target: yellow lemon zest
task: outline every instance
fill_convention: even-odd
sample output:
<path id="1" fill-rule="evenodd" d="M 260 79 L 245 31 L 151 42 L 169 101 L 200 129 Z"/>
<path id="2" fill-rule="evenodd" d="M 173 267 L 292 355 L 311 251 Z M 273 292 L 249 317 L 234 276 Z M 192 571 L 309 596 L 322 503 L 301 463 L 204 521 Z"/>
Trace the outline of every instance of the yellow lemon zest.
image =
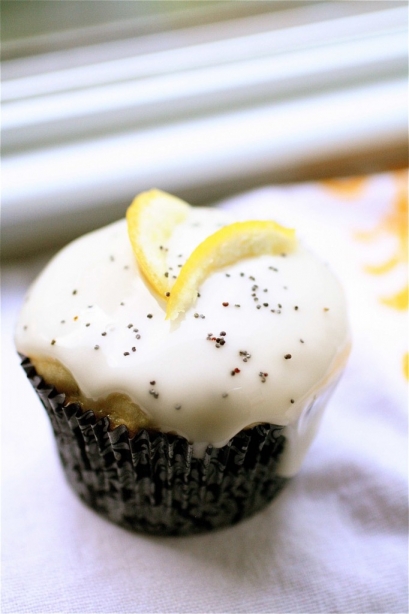
<path id="1" fill-rule="evenodd" d="M 134 254 L 141 270 L 148 282 L 155 291 L 164 298 L 169 291 L 172 283 L 168 276 L 166 260 L 166 243 L 171 236 L 175 227 L 187 217 L 190 206 L 180 199 L 158 189 L 153 189 L 137 195 L 127 210 L 126 216 L 129 236 Z"/>
<path id="2" fill-rule="evenodd" d="M 397 310 L 407 310 L 409 302 L 409 290 L 407 284 L 402 290 L 391 296 L 387 297 L 382 297 L 381 300 L 382 303 Z"/>
<path id="3" fill-rule="evenodd" d="M 403 357 L 402 364 L 403 368 L 403 372 L 406 379 L 409 380 L 409 356 L 408 352 L 406 352 Z"/>
<path id="4" fill-rule="evenodd" d="M 167 306 L 166 319 L 173 320 L 177 318 L 180 312 L 185 312 L 195 301 L 200 285 L 213 271 L 234 263 L 241 259 L 268 254 L 288 253 L 294 250 L 296 246 L 295 231 L 281 226 L 273 221 L 246 221 L 227 225 L 208 237 L 197 246 L 183 266 L 178 277 L 171 290 L 171 294 Z"/>
<path id="5" fill-rule="evenodd" d="M 359 197 L 364 190 L 368 182 L 368 178 L 365 176 L 352 176 L 354 177 L 340 178 L 331 178 L 325 179 L 320 182 L 324 187 L 338 196 L 352 199 Z"/>

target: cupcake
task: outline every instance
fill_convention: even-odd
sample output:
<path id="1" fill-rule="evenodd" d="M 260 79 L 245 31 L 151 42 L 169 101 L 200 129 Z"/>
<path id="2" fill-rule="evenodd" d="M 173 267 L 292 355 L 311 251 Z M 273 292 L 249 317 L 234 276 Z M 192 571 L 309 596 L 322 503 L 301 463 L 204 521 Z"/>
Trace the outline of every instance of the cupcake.
<path id="1" fill-rule="evenodd" d="M 350 346 L 346 306 L 342 289 L 328 267 L 301 245 L 294 231 L 270 221 L 235 222 L 217 209 L 195 208 L 157 189 L 137 196 L 124 219 L 74 241 L 57 254 L 30 288 L 18 320 L 15 338 L 22 365 L 50 417 L 61 460 L 69 482 L 84 502 L 114 522 L 134 530 L 166 535 L 185 535 L 231 525 L 265 507 L 297 471 L 318 428 L 323 410 L 345 366 Z"/>

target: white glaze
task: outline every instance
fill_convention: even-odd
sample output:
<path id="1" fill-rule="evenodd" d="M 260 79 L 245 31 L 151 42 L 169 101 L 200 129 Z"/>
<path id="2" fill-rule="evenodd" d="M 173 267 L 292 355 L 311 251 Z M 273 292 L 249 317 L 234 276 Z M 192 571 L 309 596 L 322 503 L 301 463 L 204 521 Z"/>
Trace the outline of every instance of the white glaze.
<path id="1" fill-rule="evenodd" d="M 203 450 L 206 442 L 220 447 L 244 427 L 263 422 L 284 425 L 289 442 L 282 463 L 282 475 L 291 475 L 296 472 L 316 429 L 322 408 L 307 415 L 307 409 L 316 397 L 316 408 L 321 406 L 344 364 L 349 346 L 349 336 L 344 297 L 340 286 L 328 268 L 301 246 L 293 254 L 246 259 L 213 274 L 203 283 L 197 303 L 174 323 L 165 320 L 165 304 L 155 296 L 139 273 L 128 238 L 125 220 L 121 221 L 76 240 L 57 255 L 32 286 L 19 318 L 16 330 L 17 351 L 29 356 L 43 356 L 57 359 L 71 372 L 84 395 L 96 399 L 114 392 L 126 393 L 164 430 L 176 432 L 195 444 L 195 450 Z M 204 238 L 229 221 L 221 211 L 195 209 L 176 230 L 168 246 L 168 263 L 175 275 L 193 248 Z M 217 349 L 207 333 L 218 337 L 225 330 L 225 344 Z M 244 362 L 240 351 L 248 351 L 252 357 Z M 268 373 L 263 382 L 259 372 Z M 236 367 L 241 373 L 230 375 Z M 153 390 L 160 395 L 156 398 L 149 391 Z"/>

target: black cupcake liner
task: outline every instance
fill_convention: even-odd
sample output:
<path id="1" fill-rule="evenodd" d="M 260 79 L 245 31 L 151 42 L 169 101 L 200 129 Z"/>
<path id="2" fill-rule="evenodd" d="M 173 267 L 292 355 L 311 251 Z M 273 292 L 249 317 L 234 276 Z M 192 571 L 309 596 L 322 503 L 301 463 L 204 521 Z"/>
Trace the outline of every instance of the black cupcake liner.
<path id="1" fill-rule="evenodd" d="M 143 429 L 131 438 L 125 425 L 111 429 L 109 418 L 98 419 L 92 411 L 85 411 L 76 403 L 65 404 L 65 396 L 49 385 L 38 375 L 29 359 L 22 356 L 22 366 L 45 408 L 52 424 L 62 464 L 69 482 L 80 498 L 92 508 L 112 521 L 129 529 L 160 535 L 187 535 L 232 525 L 262 509 L 278 494 L 288 479 L 275 474 L 285 443 L 281 426 L 264 424 L 242 431 L 221 448 L 208 447 L 203 458 L 193 457 L 193 446 L 183 437 Z"/>

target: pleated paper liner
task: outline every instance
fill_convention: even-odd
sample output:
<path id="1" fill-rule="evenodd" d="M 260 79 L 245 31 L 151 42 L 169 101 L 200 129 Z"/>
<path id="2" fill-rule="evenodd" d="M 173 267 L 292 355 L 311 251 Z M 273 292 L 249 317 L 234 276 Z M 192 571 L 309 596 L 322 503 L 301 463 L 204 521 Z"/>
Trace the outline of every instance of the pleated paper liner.
<path id="1" fill-rule="evenodd" d="M 51 421 L 64 470 L 70 484 L 84 502 L 112 521 L 129 529 L 160 535 L 188 535 L 232 525 L 262 509 L 277 495 L 288 480 L 276 474 L 277 466 L 285 444 L 281 426 L 261 425 L 242 431 L 221 448 L 208 447 L 203 458 L 194 458 L 192 445 L 182 437 L 152 431 L 142 430 L 131 438 L 125 425 L 111 430 L 108 418 L 98 419 L 92 411 L 84 411 L 75 403 L 64 405 L 65 396 L 46 384 L 36 371 L 28 358 L 22 357 L 22 366 L 43 404 Z"/>

